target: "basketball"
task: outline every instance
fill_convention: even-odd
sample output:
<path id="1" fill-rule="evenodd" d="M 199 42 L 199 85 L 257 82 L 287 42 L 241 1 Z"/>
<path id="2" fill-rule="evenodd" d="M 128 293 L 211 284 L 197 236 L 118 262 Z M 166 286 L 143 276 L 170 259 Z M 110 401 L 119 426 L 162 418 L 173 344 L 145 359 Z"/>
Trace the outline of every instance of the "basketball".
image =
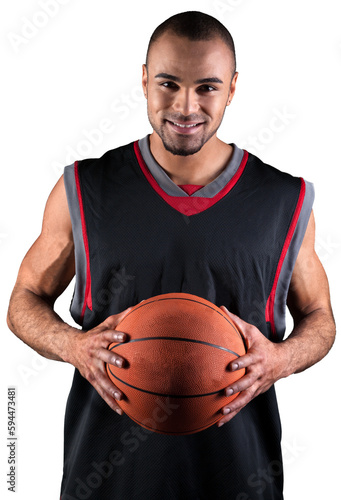
<path id="1" fill-rule="evenodd" d="M 245 345 L 241 334 L 236 326 L 224 312 L 214 304 L 200 297 L 184 293 L 169 293 L 150 298 L 136 305 L 122 320 L 115 329 L 128 334 L 128 341 L 121 343 L 112 343 L 108 348 L 126 359 L 126 363 L 122 369 L 108 363 L 106 367 L 109 378 L 124 393 L 124 398 L 117 402 L 123 411 L 134 421 L 145 428 L 159 433 L 177 435 L 191 434 L 208 428 L 223 417 L 221 408 L 238 396 L 238 393 L 226 398 L 222 390 L 245 374 L 243 369 L 232 372 L 227 370 L 227 364 L 245 353 Z"/>

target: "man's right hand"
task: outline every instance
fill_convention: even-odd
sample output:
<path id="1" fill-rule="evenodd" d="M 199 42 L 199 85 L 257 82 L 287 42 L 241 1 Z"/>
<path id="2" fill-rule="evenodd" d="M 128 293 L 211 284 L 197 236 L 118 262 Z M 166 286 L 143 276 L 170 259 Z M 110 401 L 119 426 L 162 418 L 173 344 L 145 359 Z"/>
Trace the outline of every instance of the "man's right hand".
<path id="1" fill-rule="evenodd" d="M 124 366 L 124 359 L 107 349 L 112 342 L 124 342 L 128 336 L 114 329 L 131 308 L 109 317 L 101 324 L 86 332 L 73 327 L 64 322 L 56 313 L 53 308 L 55 301 L 68 286 L 75 274 L 75 257 L 72 227 L 63 177 L 62 175 L 51 193 L 46 204 L 41 233 L 24 257 L 10 301 L 7 320 L 9 328 L 22 340 L 46 358 L 72 363 L 91 384 L 112 409 L 122 414 L 117 402 L 123 395 L 108 377 L 105 368 L 105 363 Z"/>
<path id="2" fill-rule="evenodd" d="M 106 363 L 114 365 L 118 367 L 124 367 L 125 360 L 113 352 L 108 350 L 108 346 L 113 342 L 123 342 L 129 339 L 126 334 L 114 329 L 123 318 L 132 308 L 131 307 L 118 314 L 110 316 L 103 322 L 94 328 L 85 332 L 81 332 L 73 337 L 71 345 L 70 356 L 68 361 L 76 367 L 84 378 L 89 381 L 99 394 L 114 411 L 121 415 L 123 413 L 116 401 L 122 399 L 123 395 L 121 391 L 112 383 L 107 374 L 106 369 Z"/>

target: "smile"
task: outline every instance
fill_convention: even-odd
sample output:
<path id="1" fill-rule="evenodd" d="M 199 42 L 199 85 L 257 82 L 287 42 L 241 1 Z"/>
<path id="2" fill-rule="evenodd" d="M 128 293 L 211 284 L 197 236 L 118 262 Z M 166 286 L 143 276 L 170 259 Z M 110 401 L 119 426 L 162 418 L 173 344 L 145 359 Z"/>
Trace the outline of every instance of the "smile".
<path id="1" fill-rule="evenodd" d="M 177 133 L 183 135 L 190 135 L 194 134 L 201 129 L 201 127 L 205 123 L 201 122 L 193 123 L 187 123 L 189 124 L 175 122 L 167 120 L 166 121 L 172 130 Z"/>
<path id="2" fill-rule="evenodd" d="M 190 124 L 189 125 L 181 124 L 175 122 L 171 122 L 174 123 L 172 124 L 181 128 L 190 128 L 195 127 L 199 125 L 200 125 L 200 123 Z"/>

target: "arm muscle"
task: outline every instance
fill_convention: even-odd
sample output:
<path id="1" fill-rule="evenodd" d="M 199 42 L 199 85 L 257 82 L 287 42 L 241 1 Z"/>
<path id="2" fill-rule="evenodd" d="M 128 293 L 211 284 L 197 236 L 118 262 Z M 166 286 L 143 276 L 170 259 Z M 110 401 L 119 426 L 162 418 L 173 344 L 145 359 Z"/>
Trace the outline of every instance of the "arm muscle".
<path id="1" fill-rule="evenodd" d="M 41 234 L 29 250 L 24 258 L 19 270 L 18 277 L 10 301 L 8 313 L 8 325 L 15 334 L 25 342 L 40 353 L 52 359 L 62 359 L 63 332 L 79 331 L 64 323 L 61 319 L 53 310 L 54 302 L 69 284 L 75 273 L 74 250 L 71 222 L 67 202 L 63 178 L 61 177 L 49 196 L 45 209 Z"/>

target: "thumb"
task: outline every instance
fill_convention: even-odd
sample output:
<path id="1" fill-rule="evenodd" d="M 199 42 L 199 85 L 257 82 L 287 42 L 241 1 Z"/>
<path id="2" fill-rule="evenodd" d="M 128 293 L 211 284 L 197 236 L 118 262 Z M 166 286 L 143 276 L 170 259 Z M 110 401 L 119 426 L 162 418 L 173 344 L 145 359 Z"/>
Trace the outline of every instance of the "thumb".
<path id="1" fill-rule="evenodd" d="M 220 306 L 220 310 L 221 309 L 226 313 L 229 318 L 233 320 L 234 323 L 236 323 L 236 325 L 240 324 L 241 327 L 245 322 L 240 318 L 236 315 L 230 312 L 226 307 L 227 306 Z"/>
<path id="2" fill-rule="evenodd" d="M 105 327 L 109 329 L 115 329 L 127 314 L 133 310 L 134 306 L 132 306 L 117 314 L 109 316 L 102 324 Z"/>
<path id="3" fill-rule="evenodd" d="M 220 307 L 232 321 L 232 322 L 237 329 L 246 341 L 246 329 L 248 326 L 248 324 L 238 316 L 232 313 L 224 306 L 220 306 Z"/>

